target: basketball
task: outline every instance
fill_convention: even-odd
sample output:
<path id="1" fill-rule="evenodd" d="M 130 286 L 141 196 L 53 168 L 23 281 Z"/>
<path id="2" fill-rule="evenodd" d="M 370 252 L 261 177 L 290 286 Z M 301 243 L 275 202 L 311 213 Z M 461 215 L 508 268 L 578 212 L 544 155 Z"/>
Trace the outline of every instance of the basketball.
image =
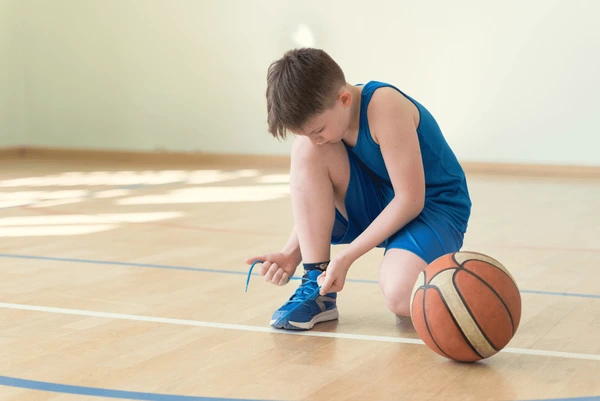
<path id="1" fill-rule="evenodd" d="M 484 254 L 473 252 L 457 252 L 444 255 L 434 261 L 419 275 L 411 296 L 411 317 L 417 333 L 427 346 L 440 355 L 452 360 L 464 362 L 473 362 L 491 357 L 505 347 L 513 337 L 519 325 L 521 314 L 521 296 L 515 280 L 507 269 L 498 261 Z"/>

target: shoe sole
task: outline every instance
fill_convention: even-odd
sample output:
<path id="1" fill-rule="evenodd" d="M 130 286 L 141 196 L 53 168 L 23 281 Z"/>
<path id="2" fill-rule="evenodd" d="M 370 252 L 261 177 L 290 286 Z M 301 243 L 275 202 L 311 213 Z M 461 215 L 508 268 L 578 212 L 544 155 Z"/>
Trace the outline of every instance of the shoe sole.
<path id="1" fill-rule="evenodd" d="M 287 319 L 271 320 L 271 326 L 275 328 L 281 329 L 294 330 L 309 330 L 313 328 L 315 324 L 319 323 L 338 319 L 339 313 L 336 306 L 336 308 L 323 312 L 317 315 L 312 319 L 308 322 L 294 322 Z"/>

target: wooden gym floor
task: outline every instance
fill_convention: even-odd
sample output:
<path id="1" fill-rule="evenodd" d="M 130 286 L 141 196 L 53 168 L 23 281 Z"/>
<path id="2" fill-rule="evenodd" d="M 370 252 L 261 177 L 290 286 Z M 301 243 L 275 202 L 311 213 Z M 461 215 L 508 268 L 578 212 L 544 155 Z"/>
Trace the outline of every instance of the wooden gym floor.
<path id="1" fill-rule="evenodd" d="M 149 167 L 110 163 L 38 161 L 14 158 L 0 163 L 0 401 L 51 400 L 55 401 L 119 399 L 164 400 L 252 399 L 259 400 L 516 400 L 600 396 L 600 180 L 513 177 L 469 174 L 469 181 L 474 207 L 464 249 L 482 252 L 501 260 L 513 273 L 523 293 L 523 316 L 520 328 L 507 349 L 485 361 L 474 364 L 453 363 L 438 356 L 420 342 L 409 319 L 398 319 L 386 310 L 376 279 L 381 250 L 374 250 L 352 265 L 347 286 L 339 295 L 340 320 L 318 325 L 313 331 L 294 334 L 269 329 L 270 314 L 286 300 L 299 282 L 276 288 L 253 275 L 248 292 L 244 292 L 247 268 L 244 258 L 282 248 L 292 223 L 286 170 L 274 168 L 238 169 L 215 165 L 207 167 L 156 166 Z"/>

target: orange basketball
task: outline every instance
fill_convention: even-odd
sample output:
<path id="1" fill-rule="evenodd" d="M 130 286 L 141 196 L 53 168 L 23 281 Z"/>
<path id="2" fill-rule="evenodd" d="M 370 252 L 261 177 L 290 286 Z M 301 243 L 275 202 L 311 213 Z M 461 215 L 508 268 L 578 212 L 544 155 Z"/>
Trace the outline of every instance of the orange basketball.
<path id="1" fill-rule="evenodd" d="M 507 345 L 514 335 L 519 325 L 521 314 L 521 297 L 515 281 L 507 269 L 498 261 L 481 253 L 471 252 L 457 252 L 445 255 L 432 262 L 419 276 L 411 297 L 411 317 L 415 328 L 419 336 L 430 349 L 447 358 L 458 361 L 471 362 L 487 358 L 495 354 Z"/>

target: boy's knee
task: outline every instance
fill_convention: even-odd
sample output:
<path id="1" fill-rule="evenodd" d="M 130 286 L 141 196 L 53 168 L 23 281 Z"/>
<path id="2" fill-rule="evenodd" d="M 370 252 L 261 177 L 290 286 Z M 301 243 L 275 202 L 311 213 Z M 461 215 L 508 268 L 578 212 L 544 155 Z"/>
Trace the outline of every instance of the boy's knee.
<path id="1" fill-rule="evenodd" d="M 299 139 L 294 142 L 291 155 L 291 184 L 304 186 L 313 182 L 315 178 L 318 178 L 320 171 L 323 175 L 327 173 L 327 167 L 318 153 L 319 149 L 302 139 Z"/>
<path id="2" fill-rule="evenodd" d="M 386 305 L 389 310 L 396 315 L 406 317 L 410 317 L 410 293 L 405 293 L 402 291 L 396 290 L 385 294 Z"/>
<path id="3" fill-rule="evenodd" d="M 349 181 L 350 173 L 350 169 L 347 152 L 342 142 L 320 146 L 311 145 L 310 141 L 300 138 L 294 142 L 292 149 L 291 174 L 292 184 L 301 184 L 314 183 L 320 176 L 332 182 L 335 189 L 344 195 Z"/>
<path id="4" fill-rule="evenodd" d="M 419 256 L 408 250 L 392 248 L 388 250 L 385 256 L 380 269 L 379 283 L 385 298 L 388 309 L 399 316 L 410 316 L 410 306 L 412 293 L 416 282 L 420 273 L 427 267 L 427 263 Z"/>
<path id="5" fill-rule="evenodd" d="M 342 161 L 348 158 L 343 143 L 328 144 L 320 146 L 312 145 L 308 139 L 304 138 L 299 138 L 293 143 L 291 154 L 292 162 L 292 166 L 307 168 L 322 167 L 328 166 L 332 163 Z"/>

